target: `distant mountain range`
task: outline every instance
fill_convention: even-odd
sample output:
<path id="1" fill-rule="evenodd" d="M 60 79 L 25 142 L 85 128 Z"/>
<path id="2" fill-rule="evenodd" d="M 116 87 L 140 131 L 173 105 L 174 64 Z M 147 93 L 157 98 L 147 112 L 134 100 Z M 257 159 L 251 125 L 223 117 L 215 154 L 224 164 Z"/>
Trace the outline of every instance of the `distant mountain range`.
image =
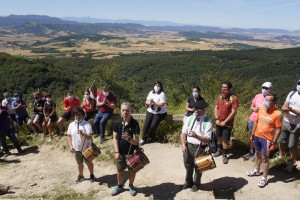
<path id="1" fill-rule="evenodd" d="M 239 34 L 253 35 L 259 34 L 282 35 L 300 35 L 300 30 L 292 31 L 281 29 L 271 29 L 253 28 L 249 29 L 237 28 L 224 28 L 209 26 L 199 26 L 187 25 L 164 21 L 155 21 L 133 20 L 118 20 L 98 19 L 87 17 L 80 18 L 72 17 L 61 18 L 52 17 L 41 15 L 10 15 L 6 17 L 0 17 L 0 27 L 12 27 L 17 28 L 19 32 L 26 31 L 30 31 L 33 27 L 35 31 L 43 31 L 46 29 L 54 29 L 57 31 L 73 31 L 83 33 L 95 33 L 99 31 L 117 31 L 119 30 L 127 32 L 131 32 L 141 33 L 144 31 L 170 31 L 183 32 L 187 31 L 206 32 L 217 32 Z"/>

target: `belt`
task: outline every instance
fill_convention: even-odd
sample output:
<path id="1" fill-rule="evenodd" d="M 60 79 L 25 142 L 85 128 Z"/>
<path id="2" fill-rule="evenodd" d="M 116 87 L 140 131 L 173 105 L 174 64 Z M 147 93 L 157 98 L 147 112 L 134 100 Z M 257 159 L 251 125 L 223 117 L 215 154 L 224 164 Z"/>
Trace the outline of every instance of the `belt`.
<path id="1" fill-rule="evenodd" d="M 187 144 L 190 145 L 194 147 L 194 148 L 198 148 L 200 145 L 200 148 L 204 149 L 209 145 L 204 144 L 206 145 L 195 144 L 189 143 Z"/>

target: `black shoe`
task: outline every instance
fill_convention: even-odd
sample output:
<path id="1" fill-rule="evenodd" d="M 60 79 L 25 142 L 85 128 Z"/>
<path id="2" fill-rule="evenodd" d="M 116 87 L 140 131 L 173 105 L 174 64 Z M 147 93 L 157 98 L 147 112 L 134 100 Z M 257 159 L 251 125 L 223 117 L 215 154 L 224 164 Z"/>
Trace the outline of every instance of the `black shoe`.
<path id="1" fill-rule="evenodd" d="M 90 182 L 94 182 L 95 181 L 95 177 L 92 173 L 90 176 Z"/>
<path id="2" fill-rule="evenodd" d="M 181 186 L 181 190 L 184 190 L 192 187 L 194 185 L 191 185 L 185 184 Z"/>
<path id="3" fill-rule="evenodd" d="M 197 192 L 199 188 L 198 187 L 195 183 L 191 188 L 192 193 L 193 192 Z"/>
<path id="4" fill-rule="evenodd" d="M 77 184 L 83 181 L 84 181 L 84 177 L 79 175 L 75 182 Z"/>

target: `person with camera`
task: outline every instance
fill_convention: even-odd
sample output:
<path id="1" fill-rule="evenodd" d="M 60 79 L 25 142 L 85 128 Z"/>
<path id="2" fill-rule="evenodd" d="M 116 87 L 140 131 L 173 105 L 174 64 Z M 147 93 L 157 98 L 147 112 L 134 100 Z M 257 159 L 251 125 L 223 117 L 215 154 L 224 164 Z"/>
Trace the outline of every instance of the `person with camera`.
<path id="1" fill-rule="evenodd" d="M 205 155 L 208 144 L 210 142 L 212 131 L 212 125 L 211 121 L 205 114 L 205 110 L 208 105 L 205 101 L 198 101 L 190 103 L 192 108 L 193 106 L 194 114 L 188 117 L 184 123 L 182 130 L 181 136 L 181 140 L 183 156 L 184 165 L 186 170 L 185 182 L 181 189 L 185 189 L 190 188 L 195 192 L 199 189 L 200 186 L 202 173 L 198 169 L 194 162 L 196 157 Z M 194 173 L 194 179 L 192 178 Z"/>
<path id="2" fill-rule="evenodd" d="M 134 151 L 138 148 L 138 145 L 140 129 L 138 122 L 131 116 L 132 110 L 130 102 L 124 102 L 121 106 L 121 118 L 117 119 L 114 123 L 113 128 L 113 143 L 115 152 L 115 156 L 117 172 L 117 183 L 118 185 L 113 188 L 111 195 L 114 196 L 124 191 L 123 183 L 125 170 L 127 168 L 127 164 L 126 159 L 127 161 L 128 156 L 132 155 Z M 129 173 L 129 191 L 132 196 L 135 196 L 137 193 L 135 188 L 133 185 L 135 179 L 136 173 L 129 168 L 128 167 Z"/>
<path id="3" fill-rule="evenodd" d="M 72 114 L 74 115 L 74 121 L 69 124 L 67 132 L 67 139 L 69 148 L 75 157 L 78 166 L 78 170 L 79 174 L 75 182 L 75 183 L 79 183 L 85 180 L 83 173 L 84 167 L 83 162 L 85 162 L 87 166 L 90 173 L 90 180 L 92 183 L 95 179 L 94 172 L 94 166 L 92 162 L 88 160 L 83 156 L 82 152 L 90 146 L 92 142 L 92 128 L 89 122 L 85 121 L 83 117 L 84 117 L 84 112 L 82 108 L 80 107 L 76 107 L 72 110 Z"/>
<path id="4" fill-rule="evenodd" d="M 262 169 L 263 175 L 260 180 L 258 184 L 259 187 L 265 187 L 268 181 L 267 177 L 269 169 L 269 157 L 270 151 L 275 150 L 275 144 L 279 136 L 282 124 L 282 113 L 277 109 L 276 105 L 277 99 L 277 95 L 273 93 L 266 94 L 265 100 L 262 107 L 258 111 L 257 115 L 254 121 L 252 135 L 256 152 L 256 168 L 247 172 L 247 175 L 251 177 L 254 176 L 260 176 L 261 172 L 260 166 L 262 162 Z"/>
<path id="5" fill-rule="evenodd" d="M 165 119 L 167 115 L 166 102 L 166 96 L 164 92 L 162 83 L 158 81 L 156 81 L 153 86 L 153 90 L 150 91 L 148 95 L 145 103 L 148 108 L 147 109 L 146 118 L 144 123 L 143 134 L 142 138 L 139 142 L 140 145 L 144 145 L 146 143 L 150 142 L 150 141 L 155 139 L 155 133 L 160 123 Z"/>

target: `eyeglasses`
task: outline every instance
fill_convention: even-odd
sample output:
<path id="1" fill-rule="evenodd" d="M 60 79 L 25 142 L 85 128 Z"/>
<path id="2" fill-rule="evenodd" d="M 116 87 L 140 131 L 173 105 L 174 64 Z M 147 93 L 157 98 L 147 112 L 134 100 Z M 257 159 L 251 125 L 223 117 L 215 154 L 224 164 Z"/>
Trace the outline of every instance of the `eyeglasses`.
<path id="1" fill-rule="evenodd" d="M 266 87 L 262 87 L 262 89 L 270 90 L 269 89 L 271 88 Z"/>

